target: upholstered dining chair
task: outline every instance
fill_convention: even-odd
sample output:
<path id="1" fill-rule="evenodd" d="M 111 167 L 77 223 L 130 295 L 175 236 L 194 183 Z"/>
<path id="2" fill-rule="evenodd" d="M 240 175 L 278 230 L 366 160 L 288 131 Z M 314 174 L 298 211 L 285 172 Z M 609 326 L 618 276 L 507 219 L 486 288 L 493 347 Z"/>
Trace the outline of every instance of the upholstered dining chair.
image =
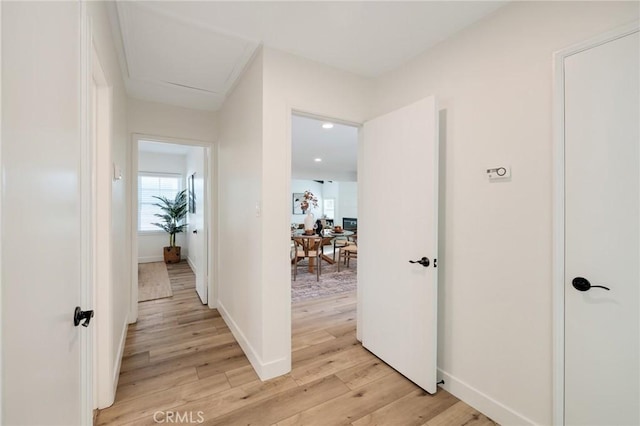
<path id="1" fill-rule="evenodd" d="M 295 245 L 295 255 L 293 259 L 293 270 L 294 281 L 296 281 L 298 265 L 300 261 L 306 258 L 310 263 L 313 258 L 315 261 L 316 279 L 319 281 L 319 277 L 321 273 L 322 247 L 323 238 L 316 236 L 301 236 L 292 238 Z M 308 267 L 308 264 L 303 265 Z"/>

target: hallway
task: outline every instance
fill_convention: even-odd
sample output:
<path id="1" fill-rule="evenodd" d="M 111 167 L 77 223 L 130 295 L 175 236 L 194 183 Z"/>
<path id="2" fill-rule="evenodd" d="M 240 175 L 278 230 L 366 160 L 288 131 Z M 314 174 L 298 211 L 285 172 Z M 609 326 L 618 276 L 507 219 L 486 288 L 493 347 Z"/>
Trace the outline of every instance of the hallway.
<path id="1" fill-rule="evenodd" d="M 199 302 L 194 289 L 194 276 L 186 262 L 168 266 L 174 297 L 140 303 L 139 322 L 129 328 L 115 404 L 99 412 L 96 425 L 152 425 L 161 422 L 182 424 L 195 423 L 211 425 L 287 425 L 304 424 L 327 425 L 349 424 L 408 425 L 494 425 L 492 421 L 443 390 L 431 397 L 361 347 L 355 337 L 356 293 L 346 293 L 326 298 L 297 303 L 293 308 L 293 369 L 290 374 L 262 383 L 216 310 L 210 310 Z"/>

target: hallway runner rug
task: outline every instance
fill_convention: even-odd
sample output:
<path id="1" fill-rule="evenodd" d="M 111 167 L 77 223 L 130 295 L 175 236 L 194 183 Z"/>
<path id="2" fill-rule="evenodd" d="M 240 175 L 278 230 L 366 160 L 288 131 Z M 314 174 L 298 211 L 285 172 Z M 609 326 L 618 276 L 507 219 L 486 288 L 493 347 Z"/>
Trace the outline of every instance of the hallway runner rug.
<path id="1" fill-rule="evenodd" d="M 173 296 L 167 268 L 164 262 L 154 262 L 152 263 L 143 263 L 138 265 L 138 287 L 139 291 L 138 298 L 139 302 L 164 298 Z"/>

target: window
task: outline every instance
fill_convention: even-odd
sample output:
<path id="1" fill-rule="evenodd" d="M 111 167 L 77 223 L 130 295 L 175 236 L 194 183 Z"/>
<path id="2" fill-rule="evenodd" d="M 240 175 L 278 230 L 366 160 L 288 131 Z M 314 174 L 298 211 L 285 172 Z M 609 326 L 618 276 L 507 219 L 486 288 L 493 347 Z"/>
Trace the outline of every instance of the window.
<path id="1" fill-rule="evenodd" d="M 335 210 L 334 206 L 335 204 L 335 200 L 333 199 L 325 199 L 323 202 L 323 212 L 326 218 L 329 219 L 334 219 L 335 214 Z"/>
<path id="2" fill-rule="evenodd" d="M 172 200 L 182 188 L 183 184 L 183 179 L 181 175 L 175 174 L 145 173 L 139 173 L 138 180 L 138 231 L 161 231 L 161 229 L 151 223 L 160 222 L 160 218 L 155 216 L 156 213 L 162 213 L 161 209 L 153 204 L 159 202 L 153 196 L 164 196 Z"/>

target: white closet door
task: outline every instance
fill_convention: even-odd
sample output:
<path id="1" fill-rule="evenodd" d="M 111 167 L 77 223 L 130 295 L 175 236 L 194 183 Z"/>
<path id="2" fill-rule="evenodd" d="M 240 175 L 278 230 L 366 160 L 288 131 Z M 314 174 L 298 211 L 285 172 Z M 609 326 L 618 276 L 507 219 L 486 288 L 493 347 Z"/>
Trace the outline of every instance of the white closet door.
<path id="1" fill-rule="evenodd" d="M 640 199 L 639 64 L 640 39 L 637 32 L 565 58 L 565 231 L 565 424 L 570 425 L 638 425 L 640 421 L 639 319 L 640 255 Z"/>

